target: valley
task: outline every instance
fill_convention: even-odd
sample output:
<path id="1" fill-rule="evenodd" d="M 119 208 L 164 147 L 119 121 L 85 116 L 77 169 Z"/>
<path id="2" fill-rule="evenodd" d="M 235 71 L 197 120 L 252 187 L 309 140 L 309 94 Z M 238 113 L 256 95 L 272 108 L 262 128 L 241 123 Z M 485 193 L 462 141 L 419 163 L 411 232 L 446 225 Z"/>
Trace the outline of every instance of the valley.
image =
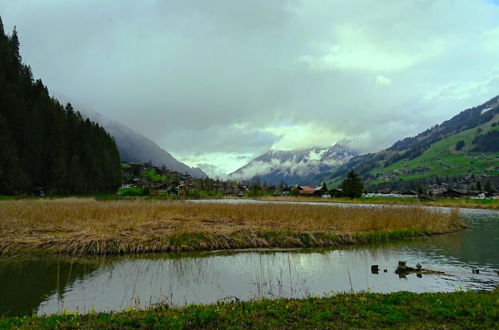
<path id="1" fill-rule="evenodd" d="M 122 0 L 65 2 L 25 0 L 0 2 L 0 329 L 205 329 L 496 328 L 499 321 L 499 68 L 499 0 L 457 1 L 398 0 L 382 6 L 377 2 L 323 1 L 142 1 Z"/>

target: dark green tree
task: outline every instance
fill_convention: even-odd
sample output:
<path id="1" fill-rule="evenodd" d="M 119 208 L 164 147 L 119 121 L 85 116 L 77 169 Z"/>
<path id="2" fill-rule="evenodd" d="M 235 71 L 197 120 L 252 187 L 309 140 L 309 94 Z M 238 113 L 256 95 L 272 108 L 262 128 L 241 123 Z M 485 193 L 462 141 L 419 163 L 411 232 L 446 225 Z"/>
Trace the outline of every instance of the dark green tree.
<path id="1" fill-rule="evenodd" d="M 492 195 L 493 191 L 492 186 L 490 182 L 491 181 L 487 181 L 485 184 L 484 189 L 488 196 Z"/>
<path id="2" fill-rule="evenodd" d="M 53 194 L 114 192 L 121 182 L 121 172 L 119 156 L 114 139 L 99 125 L 83 118 L 68 104 L 65 108 L 55 99 L 51 97 L 40 79 L 35 81 L 30 67 L 22 63 L 19 51 L 20 44 L 16 28 L 10 37 L 5 35 L 0 17 L 0 194 L 14 195 L 19 194 L 27 194 L 42 190 Z"/>
<path id="3" fill-rule="evenodd" d="M 343 190 L 343 195 L 352 199 L 357 198 L 361 196 L 363 192 L 363 184 L 359 176 L 356 174 L 354 170 L 351 170 L 348 174 L 344 181 L 342 182 L 341 187 Z"/>
<path id="4" fill-rule="evenodd" d="M 458 151 L 462 149 L 465 145 L 465 141 L 464 140 L 460 140 L 456 143 L 455 148 Z"/>

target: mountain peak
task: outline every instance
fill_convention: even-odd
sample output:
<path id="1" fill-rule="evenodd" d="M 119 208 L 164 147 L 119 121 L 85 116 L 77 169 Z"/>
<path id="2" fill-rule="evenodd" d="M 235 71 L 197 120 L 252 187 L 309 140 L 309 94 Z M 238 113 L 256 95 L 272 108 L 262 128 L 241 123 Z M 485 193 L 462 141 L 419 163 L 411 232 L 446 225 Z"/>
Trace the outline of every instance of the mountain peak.
<path id="1" fill-rule="evenodd" d="M 293 150 L 270 150 L 257 157 L 247 164 L 229 175 L 229 178 L 243 180 L 250 180 L 258 178 L 273 184 L 283 181 L 289 184 L 296 184 L 307 183 L 318 174 L 339 166 L 358 154 L 357 152 L 346 146 L 337 143 L 329 147 L 316 147 L 304 148 Z"/>

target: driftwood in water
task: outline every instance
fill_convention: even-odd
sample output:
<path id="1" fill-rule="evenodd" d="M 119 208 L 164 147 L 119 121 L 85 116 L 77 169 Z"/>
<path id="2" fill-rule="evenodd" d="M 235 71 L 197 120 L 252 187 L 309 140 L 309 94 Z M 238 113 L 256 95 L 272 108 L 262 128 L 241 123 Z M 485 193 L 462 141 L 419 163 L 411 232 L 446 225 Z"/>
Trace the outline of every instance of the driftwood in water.
<path id="1" fill-rule="evenodd" d="M 399 261 L 398 266 L 395 272 L 397 274 L 401 277 L 406 277 L 404 276 L 412 273 L 416 273 L 419 277 L 424 274 L 427 275 L 448 275 L 443 272 L 426 269 L 422 268 L 422 266 L 418 263 L 415 268 L 407 266 L 405 261 Z"/>

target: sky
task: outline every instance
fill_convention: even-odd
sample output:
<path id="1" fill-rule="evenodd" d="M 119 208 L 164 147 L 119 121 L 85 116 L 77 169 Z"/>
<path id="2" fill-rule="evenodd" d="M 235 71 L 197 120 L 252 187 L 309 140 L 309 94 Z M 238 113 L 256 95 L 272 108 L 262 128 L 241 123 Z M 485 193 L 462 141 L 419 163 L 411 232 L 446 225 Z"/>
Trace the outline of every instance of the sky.
<path id="1" fill-rule="evenodd" d="M 64 95 L 126 125 L 152 139 L 178 159 L 192 166 L 199 165 L 211 175 L 222 175 L 233 171 L 267 150 L 286 150 L 316 146 L 330 146 L 341 140 L 361 152 L 373 152 L 388 147 L 399 139 L 416 134 L 455 115 L 465 109 L 482 103 L 499 93 L 499 0 L 238 0 L 44 0 L 0 0 L 0 15 L 8 32 L 16 25 L 19 33 L 23 60 L 31 66 L 35 77 L 40 77 L 53 93 Z"/>

